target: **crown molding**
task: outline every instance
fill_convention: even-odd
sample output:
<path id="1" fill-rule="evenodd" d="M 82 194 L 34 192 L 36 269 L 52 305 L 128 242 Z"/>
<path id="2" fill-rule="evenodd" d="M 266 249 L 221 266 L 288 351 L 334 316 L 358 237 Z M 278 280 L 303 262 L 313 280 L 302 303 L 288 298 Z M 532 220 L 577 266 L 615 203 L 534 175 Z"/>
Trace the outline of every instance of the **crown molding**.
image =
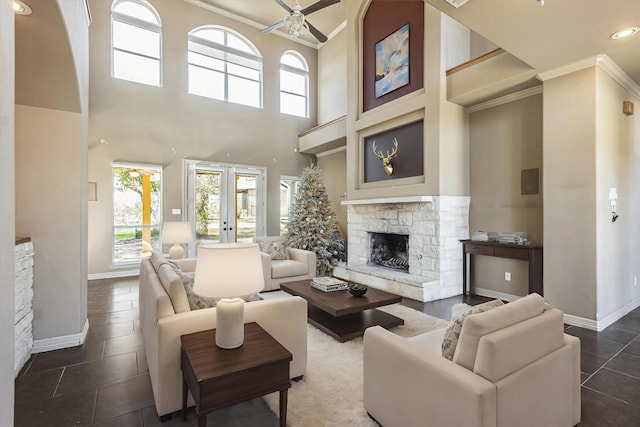
<path id="1" fill-rule="evenodd" d="M 249 19 L 228 11 L 216 6 L 197 0 L 182 0 L 185 2 L 209 11 L 226 17 L 261 30 L 265 28 L 264 24 Z M 299 38 L 292 38 L 289 34 L 278 30 L 276 30 L 269 33 L 275 35 L 285 38 L 299 44 L 316 49 L 319 49 L 318 45 Z"/>
<path id="2" fill-rule="evenodd" d="M 613 79 L 623 87 L 637 97 L 640 98 L 640 86 L 636 83 L 606 54 L 596 56 L 597 65 Z"/>
<path id="3" fill-rule="evenodd" d="M 600 54 L 574 63 L 538 74 L 537 76 L 540 80 L 544 81 L 568 74 L 585 69 L 590 67 L 597 66 L 607 73 L 613 79 L 636 97 L 640 97 L 640 86 L 635 82 L 606 54 Z"/>
<path id="4" fill-rule="evenodd" d="M 542 84 L 534 87 L 526 89 L 510 94 L 506 95 L 484 102 L 467 107 L 466 111 L 469 113 L 472 113 L 490 108 L 509 103 L 521 99 L 525 98 L 542 93 L 543 89 Z"/>

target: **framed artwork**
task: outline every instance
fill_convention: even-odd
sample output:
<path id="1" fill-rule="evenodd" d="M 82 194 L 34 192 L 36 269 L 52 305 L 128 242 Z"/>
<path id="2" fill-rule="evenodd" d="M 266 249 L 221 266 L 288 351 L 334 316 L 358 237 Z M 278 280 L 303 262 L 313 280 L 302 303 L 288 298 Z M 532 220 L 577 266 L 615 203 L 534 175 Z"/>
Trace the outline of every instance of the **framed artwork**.
<path id="1" fill-rule="evenodd" d="M 409 84 L 409 24 L 406 24 L 379 42 L 375 46 L 375 65 L 376 69 L 375 84 L 375 97 L 378 98 L 403 86 Z"/>

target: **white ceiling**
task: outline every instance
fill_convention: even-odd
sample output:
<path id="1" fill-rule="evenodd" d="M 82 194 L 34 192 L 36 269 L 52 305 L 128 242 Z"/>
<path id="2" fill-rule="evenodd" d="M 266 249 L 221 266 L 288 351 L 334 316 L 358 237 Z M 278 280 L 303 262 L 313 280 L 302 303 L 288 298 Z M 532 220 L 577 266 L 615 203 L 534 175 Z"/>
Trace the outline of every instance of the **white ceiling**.
<path id="1" fill-rule="evenodd" d="M 545 0 L 543 7 L 537 0 L 471 0 L 456 10 L 444 0 L 424 0 L 435 7 L 509 52 L 534 68 L 541 73 L 605 53 L 636 82 L 640 85 L 640 33 L 626 40 L 610 40 L 611 33 L 626 27 L 640 26 L 640 0 Z M 264 25 L 269 26 L 283 19 L 286 12 L 273 0 L 201 0 L 210 4 Z M 333 5 L 307 16 L 311 23 L 327 36 L 346 20 L 346 2 L 356 0 L 342 0 L 339 4 Z M 313 4 L 316 0 L 298 0 L 303 8 Z M 307 41 L 317 44 L 315 38 L 307 37 Z M 292 5 L 295 0 L 284 0 L 287 4 Z"/>

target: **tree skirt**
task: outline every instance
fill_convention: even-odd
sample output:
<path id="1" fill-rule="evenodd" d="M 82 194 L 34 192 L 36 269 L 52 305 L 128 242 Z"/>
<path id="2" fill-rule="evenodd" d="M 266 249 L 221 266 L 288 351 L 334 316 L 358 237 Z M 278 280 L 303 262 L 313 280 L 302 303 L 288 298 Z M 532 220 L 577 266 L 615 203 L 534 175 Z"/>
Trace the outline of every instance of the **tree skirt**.
<path id="1" fill-rule="evenodd" d="M 287 425 L 294 427 L 354 426 L 362 427 L 379 425 L 368 416 L 363 406 L 363 338 L 358 338 L 342 344 L 311 325 L 308 325 L 308 334 L 307 369 L 302 381 L 293 382 L 288 394 Z M 448 322 L 395 303 L 394 305 L 378 308 L 405 320 L 405 324 L 391 329 L 395 334 L 406 337 L 414 336 L 437 328 L 446 326 Z M 276 415 L 279 411 L 279 392 L 265 396 L 266 403 Z"/>

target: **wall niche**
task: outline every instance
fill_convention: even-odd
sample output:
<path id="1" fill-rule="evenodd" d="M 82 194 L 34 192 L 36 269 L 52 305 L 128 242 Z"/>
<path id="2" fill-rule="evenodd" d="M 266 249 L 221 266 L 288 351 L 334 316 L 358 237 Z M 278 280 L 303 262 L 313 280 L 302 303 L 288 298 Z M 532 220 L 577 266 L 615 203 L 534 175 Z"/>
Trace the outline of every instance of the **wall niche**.
<path id="1" fill-rule="evenodd" d="M 362 79 L 363 111 L 367 111 L 419 89 L 423 87 L 424 47 L 424 4 L 423 0 L 409 1 L 393 1 L 373 0 L 368 8 L 363 21 L 363 74 Z M 378 96 L 375 90 L 377 78 L 385 71 L 376 67 L 376 45 L 383 43 L 408 24 L 409 64 L 408 63 L 409 79 L 408 84 L 402 86 Z"/>

